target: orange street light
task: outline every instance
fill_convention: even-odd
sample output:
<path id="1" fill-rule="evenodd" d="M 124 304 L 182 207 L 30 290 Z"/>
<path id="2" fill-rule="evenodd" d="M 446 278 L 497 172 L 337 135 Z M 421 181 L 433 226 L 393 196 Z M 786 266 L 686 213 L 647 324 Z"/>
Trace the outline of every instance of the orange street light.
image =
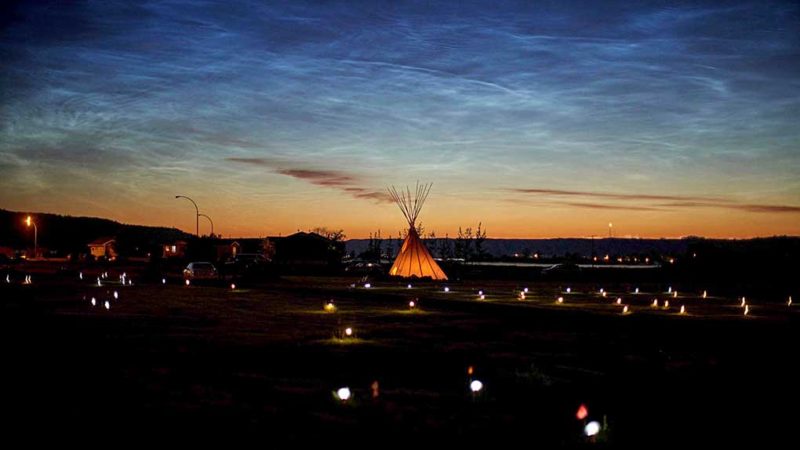
<path id="1" fill-rule="evenodd" d="M 30 215 L 28 215 L 25 221 L 27 227 L 33 226 L 34 228 L 34 258 L 36 258 L 38 253 L 38 229 L 35 223 L 32 219 Z"/>

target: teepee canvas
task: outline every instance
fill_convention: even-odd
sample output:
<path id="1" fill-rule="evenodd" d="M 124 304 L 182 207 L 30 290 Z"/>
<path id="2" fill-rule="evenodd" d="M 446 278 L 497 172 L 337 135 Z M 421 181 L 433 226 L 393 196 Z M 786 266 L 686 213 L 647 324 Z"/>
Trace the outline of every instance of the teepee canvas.
<path id="1" fill-rule="evenodd" d="M 447 276 L 433 258 L 416 231 L 415 222 L 430 191 L 431 185 L 421 185 L 417 184 L 416 195 L 413 200 L 409 189 L 398 192 L 393 187 L 389 189 L 390 196 L 397 204 L 403 213 L 409 224 L 408 233 L 396 258 L 389 272 L 391 276 L 424 278 L 429 277 L 434 280 L 447 280 Z"/>

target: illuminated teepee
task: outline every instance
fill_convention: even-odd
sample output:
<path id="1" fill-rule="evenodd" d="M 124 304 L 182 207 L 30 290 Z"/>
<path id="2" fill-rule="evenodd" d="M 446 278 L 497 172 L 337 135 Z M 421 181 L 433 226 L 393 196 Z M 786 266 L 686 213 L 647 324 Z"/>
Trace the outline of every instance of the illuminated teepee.
<path id="1" fill-rule="evenodd" d="M 416 184 L 416 195 L 413 199 L 409 190 L 397 192 L 394 187 L 389 188 L 389 194 L 402 211 L 409 224 L 408 234 L 393 265 L 388 273 L 392 276 L 425 278 L 429 277 L 434 280 L 447 280 L 447 276 L 432 257 L 417 233 L 415 222 L 430 191 L 432 184 L 422 185 Z"/>

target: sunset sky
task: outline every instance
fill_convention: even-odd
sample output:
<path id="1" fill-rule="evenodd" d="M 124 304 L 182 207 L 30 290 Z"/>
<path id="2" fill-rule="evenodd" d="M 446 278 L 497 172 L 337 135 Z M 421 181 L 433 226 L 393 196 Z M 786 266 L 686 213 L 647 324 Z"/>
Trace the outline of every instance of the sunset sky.
<path id="1" fill-rule="evenodd" d="M 797 2 L 569 2 L 350 2 L 182 1 L 136 2 L 126 1 L 26 2 L 0 9 L 0 209 L 105 217 L 128 223 L 171 226 L 194 232 L 194 208 L 176 194 L 191 196 L 224 236 L 282 235 L 319 226 L 344 229 L 349 238 L 365 237 L 374 230 L 396 235 L 404 223 L 399 210 L 386 199 L 386 186 L 434 182 L 421 222 L 440 236 L 483 221 L 490 237 L 544 237 L 606 235 L 611 221 L 615 236 L 668 237 L 693 235 L 731 238 L 800 233 L 800 9 Z"/>

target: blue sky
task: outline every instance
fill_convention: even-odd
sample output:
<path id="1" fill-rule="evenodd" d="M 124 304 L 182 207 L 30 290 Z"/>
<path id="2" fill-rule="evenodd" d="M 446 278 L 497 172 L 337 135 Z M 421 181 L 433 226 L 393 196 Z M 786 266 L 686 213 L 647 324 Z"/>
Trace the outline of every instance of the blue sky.
<path id="1" fill-rule="evenodd" d="M 433 180 L 435 186 L 422 219 L 441 234 L 482 221 L 498 236 L 592 235 L 613 220 L 624 234 L 741 236 L 800 233 L 800 9 L 796 2 L 345 2 L 90 1 L 86 2 L 25 2 L 3 7 L 0 53 L 0 208 L 111 217 L 128 222 L 194 228 L 192 212 L 173 195 L 193 196 L 224 234 L 265 235 L 324 225 L 345 229 L 351 237 L 403 227 L 398 211 L 384 199 L 385 186 Z"/>

